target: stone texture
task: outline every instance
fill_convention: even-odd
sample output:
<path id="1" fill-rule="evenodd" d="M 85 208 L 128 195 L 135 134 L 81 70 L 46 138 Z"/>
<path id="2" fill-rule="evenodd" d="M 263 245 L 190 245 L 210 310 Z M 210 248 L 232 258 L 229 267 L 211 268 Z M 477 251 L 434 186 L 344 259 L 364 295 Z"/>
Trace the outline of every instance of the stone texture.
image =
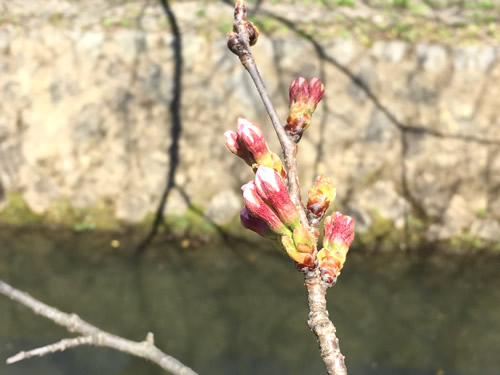
<path id="1" fill-rule="evenodd" d="M 354 212 L 354 216 L 361 225 L 358 229 L 366 230 L 370 227 L 371 223 L 367 217 L 372 217 L 376 216 L 393 221 L 396 229 L 402 229 L 405 223 L 406 218 L 408 214 L 409 204 L 404 198 L 397 193 L 392 183 L 387 181 L 379 181 L 363 190 L 356 198 L 353 204 L 358 209 Z"/>
<path id="2" fill-rule="evenodd" d="M 439 224 L 433 224 L 429 229 L 428 233 L 427 233 L 430 240 L 446 240 L 458 236 L 463 233 L 463 231 L 470 228 L 475 216 L 470 215 L 471 211 L 466 201 L 462 196 L 454 195 L 451 200 L 442 218 L 442 222 Z M 479 234 L 479 229 L 475 231 Z"/>
<path id="3" fill-rule="evenodd" d="M 207 209 L 206 214 L 207 218 L 208 218 L 215 223 L 221 225 L 227 223 L 237 216 L 241 210 L 241 195 L 231 190 L 226 189 L 215 195 L 210 202 Z"/>
<path id="4" fill-rule="evenodd" d="M 500 225 L 497 221 L 491 220 L 476 220 L 472 225 L 470 231 L 472 235 L 473 235 L 491 242 L 500 241 Z"/>
<path id="5" fill-rule="evenodd" d="M 220 225 L 237 216 L 242 204 L 240 186 L 252 179 L 253 173 L 224 147 L 222 132 L 235 128 L 236 117 L 244 116 L 260 124 L 272 149 L 278 153 L 278 143 L 255 88 L 237 59 L 225 47 L 224 35 L 204 35 L 207 25 L 220 24 L 219 17 L 228 18 L 225 6 L 207 6 L 205 20 L 192 20 L 200 4 L 179 2 L 173 5 L 182 31 L 182 59 L 181 122 L 173 127 L 170 106 L 174 93 L 174 40 L 159 4 L 147 6 L 140 23 L 109 28 L 105 23 L 136 18 L 132 3 L 105 8 L 98 2 L 68 2 L 55 0 L 31 10 L 23 1 L 15 0 L 6 10 L 26 21 L 14 27 L 5 15 L 0 34 L 0 181 L 2 206 L 8 193 L 19 193 L 36 213 L 46 214 L 57 201 L 68 201 L 75 208 L 89 208 L 103 201 L 115 208 L 115 217 L 134 223 L 157 210 L 169 173 L 174 170 L 175 187 L 168 198 L 165 213 L 183 215 L 191 203 L 202 208 L 207 216 Z M 398 40 L 376 41 L 370 49 L 353 40 L 338 39 L 319 41 L 329 59 L 321 61 L 311 43 L 304 39 L 280 36 L 272 39 L 263 34 L 253 52 L 282 120 L 287 116 L 287 86 L 298 75 L 320 75 L 327 90 L 299 147 L 298 157 L 304 194 L 318 172 L 331 177 L 337 186 L 339 210 L 347 207 L 357 215 L 359 229 L 368 229 L 377 214 L 394 221 L 399 229 L 408 215 L 416 213 L 437 224 L 428 230 L 430 238 L 449 238 L 469 229 L 476 235 L 493 242 L 500 217 L 500 152 L 500 117 L 498 109 L 500 70 L 498 47 L 485 45 L 452 47 L 424 43 L 413 45 Z M 58 12 L 73 17 L 60 26 L 49 17 Z M 487 213 L 482 220 L 474 222 L 477 210 Z"/>

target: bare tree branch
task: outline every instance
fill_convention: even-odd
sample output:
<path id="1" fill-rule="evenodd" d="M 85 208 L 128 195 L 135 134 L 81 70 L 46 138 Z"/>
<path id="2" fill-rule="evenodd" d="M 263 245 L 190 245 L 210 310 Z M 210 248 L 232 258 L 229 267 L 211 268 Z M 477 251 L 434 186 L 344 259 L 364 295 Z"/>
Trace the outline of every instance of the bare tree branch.
<path id="1" fill-rule="evenodd" d="M 53 344 L 26 352 L 21 352 L 7 360 L 8 364 L 20 361 L 35 356 L 41 356 L 58 351 L 62 351 L 71 348 L 83 345 L 91 345 L 111 348 L 120 351 L 139 357 L 147 359 L 153 362 L 165 370 L 175 375 L 198 375 L 193 370 L 186 366 L 176 359 L 166 354 L 157 348 L 154 344 L 153 335 L 149 332 L 145 341 L 139 342 L 135 342 L 112 334 L 102 330 L 84 321 L 75 314 L 70 314 L 62 312 L 55 308 L 45 304 L 37 300 L 26 293 L 14 288 L 0 279 L 0 293 L 21 304 L 33 310 L 36 314 L 51 320 L 57 324 L 66 328 L 70 332 L 78 333 L 82 336 L 70 339 L 65 339 Z"/>
<path id="2" fill-rule="evenodd" d="M 27 359 L 37 356 L 39 357 L 43 356 L 60 351 L 64 351 L 67 349 L 85 345 L 93 345 L 93 336 L 79 336 L 79 337 L 68 339 L 63 339 L 56 343 L 45 346 L 27 351 L 22 351 L 6 360 L 6 364 L 12 364 Z"/>
<path id="3" fill-rule="evenodd" d="M 336 335 L 336 329 L 333 323 L 329 318 L 327 307 L 326 297 L 327 287 L 322 281 L 318 270 L 314 272 L 305 276 L 305 283 L 308 293 L 309 315 L 308 326 L 316 336 L 320 346 L 320 353 L 323 360 L 326 365 L 327 369 L 329 375 L 347 375 L 347 370 L 345 365 L 344 358 L 340 350 L 339 341 Z"/>

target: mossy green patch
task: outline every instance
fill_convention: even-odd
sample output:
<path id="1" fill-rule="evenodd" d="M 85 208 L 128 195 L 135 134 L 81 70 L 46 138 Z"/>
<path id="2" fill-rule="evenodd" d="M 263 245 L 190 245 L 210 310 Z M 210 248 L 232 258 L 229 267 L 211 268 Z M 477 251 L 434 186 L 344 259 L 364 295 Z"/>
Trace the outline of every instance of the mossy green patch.
<path id="1" fill-rule="evenodd" d="M 165 218 L 166 230 L 168 233 L 178 237 L 188 237 L 192 238 L 205 237 L 211 237 L 217 234 L 218 230 L 218 226 L 205 217 L 203 209 L 197 205 L 191 204 L 190 206 L 184 215 L 170 215 Z"/>
<path id="2" fill-rule="evenodd" d="M 403 227 L 397 228 L 393 220 L 385 218 L 375 211 L 372 215 L 373 222 L 366 232 L 357 233 L 355 241 L 360 246 L 372 250 L 392 250 L 399 249 L 403 246 L 406 248 L 418 248 L 426 245 L 428 242 L 425 237 L 425 233 L 429 225 L 429 223 L 422 219 L 411 215 L 407 217 L 407 221 Z"/>
<path id="3" fill-rule="evenodd" d="M 87 230 L 97 228 L 103 230 L 115 230 L 120 228 L 120 222 L 115 218 L 114 211 L 114 207 L 110 204 L 103 201 L 98 203 L 92 207 L 75 209 L 68 200 L 59 200 L 52 203 L 45 214 L 41 215 L 34 213 L 25 202 L 21 194 L 17 193 L 8 193 L 5 206 L 0 212 L 0 222 L 12 225 L 24 225 L 28 224 L 51 225 L 72 228 L 78 231 Z"/>
<path id="4" fill-rule="evenodd" d="M 93 206 L 88 208 L 74 208 L 68 200 L 59 200 L 52 204 L 44 217 L 44 222 L 61 226 L 70 227 L 77 231 L 91 230 L 97 228 L 103 230 L 115 230 L 120 228 L 121 224 L 114 214 L 114 206 L 104 201 L 100 201 Z"/>
<path id="5" fill-rule="evenodd" d="M 403 228 L 396 228 L 393 221 L 385 218 L 376 213 L 373 215 L 373 222 L 369 229 L 365 232 L 356 234 L 355 245 L 368 250 L 395 250 L 401 248 L 402 244 L 407 249 L 421 249 L 430 246 L 434 248 L 460 253 L 471 253 L 481 251 L 489 251 L 500 252 L 500 242 L 494 243 L 485 240 L 466 231 L 450 239 L 435 242 L 427 240 L 426 234 L 431 222 L 410 215 L 407 219 L 406 224 Z"/>
<path id="6" fill-rule="evenodd" d="M 373 223 L 366 232 L 358 233 L 355 239 L 356 243 L 362 247 L 371 248 L 375 250 L 383 248 L 392 248 L 401 242 L 401 235 L 400 231 L 396 230 L 393 221 L 382 217 L 378 214 L 375 214 Z"/>
<path id="7" fill-rule="evenodd" d="M 31 210 L 25 202 L 21 194 L 17 193 L 8 193 L 6 197 L 5 207 L 0 211 L 0 221 L 5 223 L 15 225 L 31 224 L 42 223 L 42 216 L 38 215 Z"/>
<path id="8" fill-rule="evenodd" d="M 476 217 L 481 218 L 486 218 L 488 215 L 488 211 L 485 209 L 478 209 L 477 211 L 476 209 L 475 215 L 476 213 Z"/>
<path id="9" fill-rule="evenodd" d="M 475 251 L 482 250 L 488 247 L 488 243 L 485 240 L 473 235 L 469 232 L 465 231 L 462 234 L 451 239 L 449 242 L 452 248 L 459 250 L 466 251 Z"/>

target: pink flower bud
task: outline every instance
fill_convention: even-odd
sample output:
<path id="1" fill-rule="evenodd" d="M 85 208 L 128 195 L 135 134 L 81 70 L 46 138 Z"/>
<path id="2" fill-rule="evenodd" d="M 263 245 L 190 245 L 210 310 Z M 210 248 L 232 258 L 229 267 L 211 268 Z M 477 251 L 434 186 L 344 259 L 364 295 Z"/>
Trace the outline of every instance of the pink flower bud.
<path id="1" fill-rule="evenodd" d="M 240 138 L 237 132 L 231 131 L 227 131 L 224 133 L 226 145 L 231 152 L 236 155 L 243 159 L 247 164 L 251 166 L 255 163 L 255 159 L 245 146 L 241 144 Z"/>
<path id="2" fill-rule="evenodd" d="M 274 212 L 262 199 L 257 192 L 254 181 L 250 181 L 250 182 L 242 186 L 244 202 L 249 212 L 255 217 L 263 220 L 272 231 L 279 234 L 291 236 L 291 232 L 283 223 Z"/>
<path id="3" fill-rule="evenodd" d="M 225 140 L 226 145 L 231 152 L 236 155 L 238 155 L 238 151 L 240 150 L 240 147 L 238 143 L 238 135 L 236 132 L 232 131 L 226 131 L 224 134 L 226 141 Z"/>
<path id="4" fill-rule="evenodd" d="M 254 157 L 257 162 L 265 156 L 270 153 L 264 138 L 264 134 L 258 125 L 249 120 L 242 118 L 238 118 L 237 122 L 238 126 L 238 134 L 242 142 Z"/>
<path id="5" fill-rule="evenodd" d="M 303 133 L 308 127 L 311 121 L 311 116 L 322 97 L 324 92 L 324 86 L 318 78 L 311 78 L 308 83 L 303 77 L 299 77 L 291 83 L 289 91 L 290 103 L 290 109 L 285 128 L 287 133 L 296 143 L 300 141 Z"/>
<path id="6" fill-rule="evenodd" d="M 325 220 L 324 224 L 325 232 L 323 242 L 324 247 L 328 249 L 334 249 L 340 247 L 349 247 L 353 241 L 354 237 L 354 219 L 346 215 L 341 214 L 340 212 L 336 212 L 334 215 L 328 216 Z"/>
<path id="7" fill-rule="evenodd" d="M 261 198 L 271 206 L 284 224 L 293 229 L 299 225 L 299 214 L 297 209 L 291 200 L 289 194 L 286 184 L 280 176 L 274 169 L 264 166 L 260 166 L 256 172 L 255 183 L 257 191 Z"/>
<path id="8" fill-rule="evenodd" d="M 258 125 L 249 120 L 242 118 L 238 118 L 238 132 L 228 131 L 225 134 L 227 147 L 235 154 L 241 158 L 256 171 L 259 165 L 263 165 L 274 169 L 284 178 L 286 178 L 286 172 L 278 155 L 270 151 L 265 141 L 263 132 Z"/>
<path id="9" fill-rule="evenodd" d="M 325 233 L 323 241 L 324 248 L 319 251 L 317 256 L 318 264 L 322 279 L 328 286 L 334 285 L 345 262 L 348 250 L 354 238 L 354 221 L 350 216 L 343 215 L 339 212 L 334 213 L 336 214 L 327 217 L 324 224 L 325 228 Z"/>
<path id="10" fill-rule="evenodd" d="M 251 230 L 255 232 L 263 237 L 268 238 L 275 238 L 275 234 L 271 230 L 267 224 L 263 220 L 251 215 L 246 206 L 244 206 L 240 213 L 240 221 L 244 228 Z"/>
<path id="11" fill-rule="evenodd" d="M 306 102 L 309 97 L 309 88 L 306 79 L 302 77 L 299 77 L 293 81 L 290 85 L 289 90 L 289 94 L 290 108 L 294 102 Z"/>
<path id="12" fill-rule="evenodd" d="M 318 176 L 316 179 L 314 184 L 309 191 L 309 196 L 307 204 L 308 216 L 309 221 L 313 224 L 316 224 L 323 219 L 326 211 L 335 198 L 336 194 L 336 190 L 335 187 L 329 178 L 322 176 Z"/>
<path id="13" fill-rule="evenodd" d="M 316 109 L 317 105 L 321 100 L 323 96 L 325 90 L 323 84 L 319 78 L 311 78 L 308 83 L 309 87 L 309 98 L 308 103 L 310 107 L 311 109 L 312 107 L 311 113 Z"/>

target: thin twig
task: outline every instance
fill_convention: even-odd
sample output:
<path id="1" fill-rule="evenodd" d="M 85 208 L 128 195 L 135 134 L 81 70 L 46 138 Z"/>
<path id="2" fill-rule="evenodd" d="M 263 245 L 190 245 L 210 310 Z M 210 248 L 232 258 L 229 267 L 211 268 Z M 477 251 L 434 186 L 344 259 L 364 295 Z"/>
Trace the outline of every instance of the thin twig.
<path id="1" fill-rule="evenodd" d="M 283 152 L 288 175 L 288 187 L 291 198 L 299 212 L 301 224 L 311 230 L 301 198 L 297 169 L 296 157 L 297 147 L 294 141 L 288 137 L 271 100 L 250 50 L 248 29 L 245 23 L 245 16 L 246 10 L 242 0 L 237 0 L 235 9 L 233 30 L 239 36 L 242 46 L 231 50 L 238 55 L 242 64 L 250 74 L 260 95 L 280 142 Z M 308 293 L 309 318 L 308 325 L 316 336 L 319 343 L 321 356 L 326 366 L 329 375 L 347 375 L 347 371 L 336 334 L 336 329 L 329 317 L 326 301 L 327 285 L 322 281 L 318 268 L 305 274 L 305 283 Z"/>
<path id="2" fill-rule="evenodd" d="M 153 362 L 165 370 L 175 375 L 198 375 L 193 370 L 186 366 L 176 359 L 159 350 L 154 344 L 152 334 L 148 334 L 145 341 L 139 342 L 135 342 L 112 334 L 102 330 L 81 319 L 75 314 L 64 313 L 57 309 L 41 302 L 32 297 L 28 294 L 19 290 L 0 280 L 0 293 L 21 304 L 33 310 L 36 314 L 51 320 L 57 324 L 66 328 L 70 332 L 80 333 L 82 336 L 72 339 L 63 340 L 54 344 L 26 352 L 22 352 L 8 359 L 6 363 L 12 363 L 38 355 L 43 355 L 62 350 L 82 345 L 91 345 L 111 348 L 120 351 L 139 357 L 147 359 Z"/>
<path id="3" fill-rule="evenodd" d="M 87 345 L 93 345 L 94 336 L 79 336 L 79 337 L 68 339 L 63 339 L 53 344 L 41 347 L 27 351 L 22 351 L 6 360 L 6 364 L 11 364 L 27 359 L 37 356 L 40 357 L 49 354 L 80 346 Z"/>
<path id="4" fill-rule="evenodd" d="M 320 346 L 320 353 L 323 360 L 326 365 L 327 369 L 329 375 L 347 375 L 347 370 L 345 365 L 344 358 L 340 350 L 338 338 L 336 336 L 336 329 L 329 317 L 326 300 L 327 287 L 322 281 L 318 269 L 314 272 L 305 275 L 305 283 L 308 293 L 309 315 L 308 326 L 316 336 Z"/>

